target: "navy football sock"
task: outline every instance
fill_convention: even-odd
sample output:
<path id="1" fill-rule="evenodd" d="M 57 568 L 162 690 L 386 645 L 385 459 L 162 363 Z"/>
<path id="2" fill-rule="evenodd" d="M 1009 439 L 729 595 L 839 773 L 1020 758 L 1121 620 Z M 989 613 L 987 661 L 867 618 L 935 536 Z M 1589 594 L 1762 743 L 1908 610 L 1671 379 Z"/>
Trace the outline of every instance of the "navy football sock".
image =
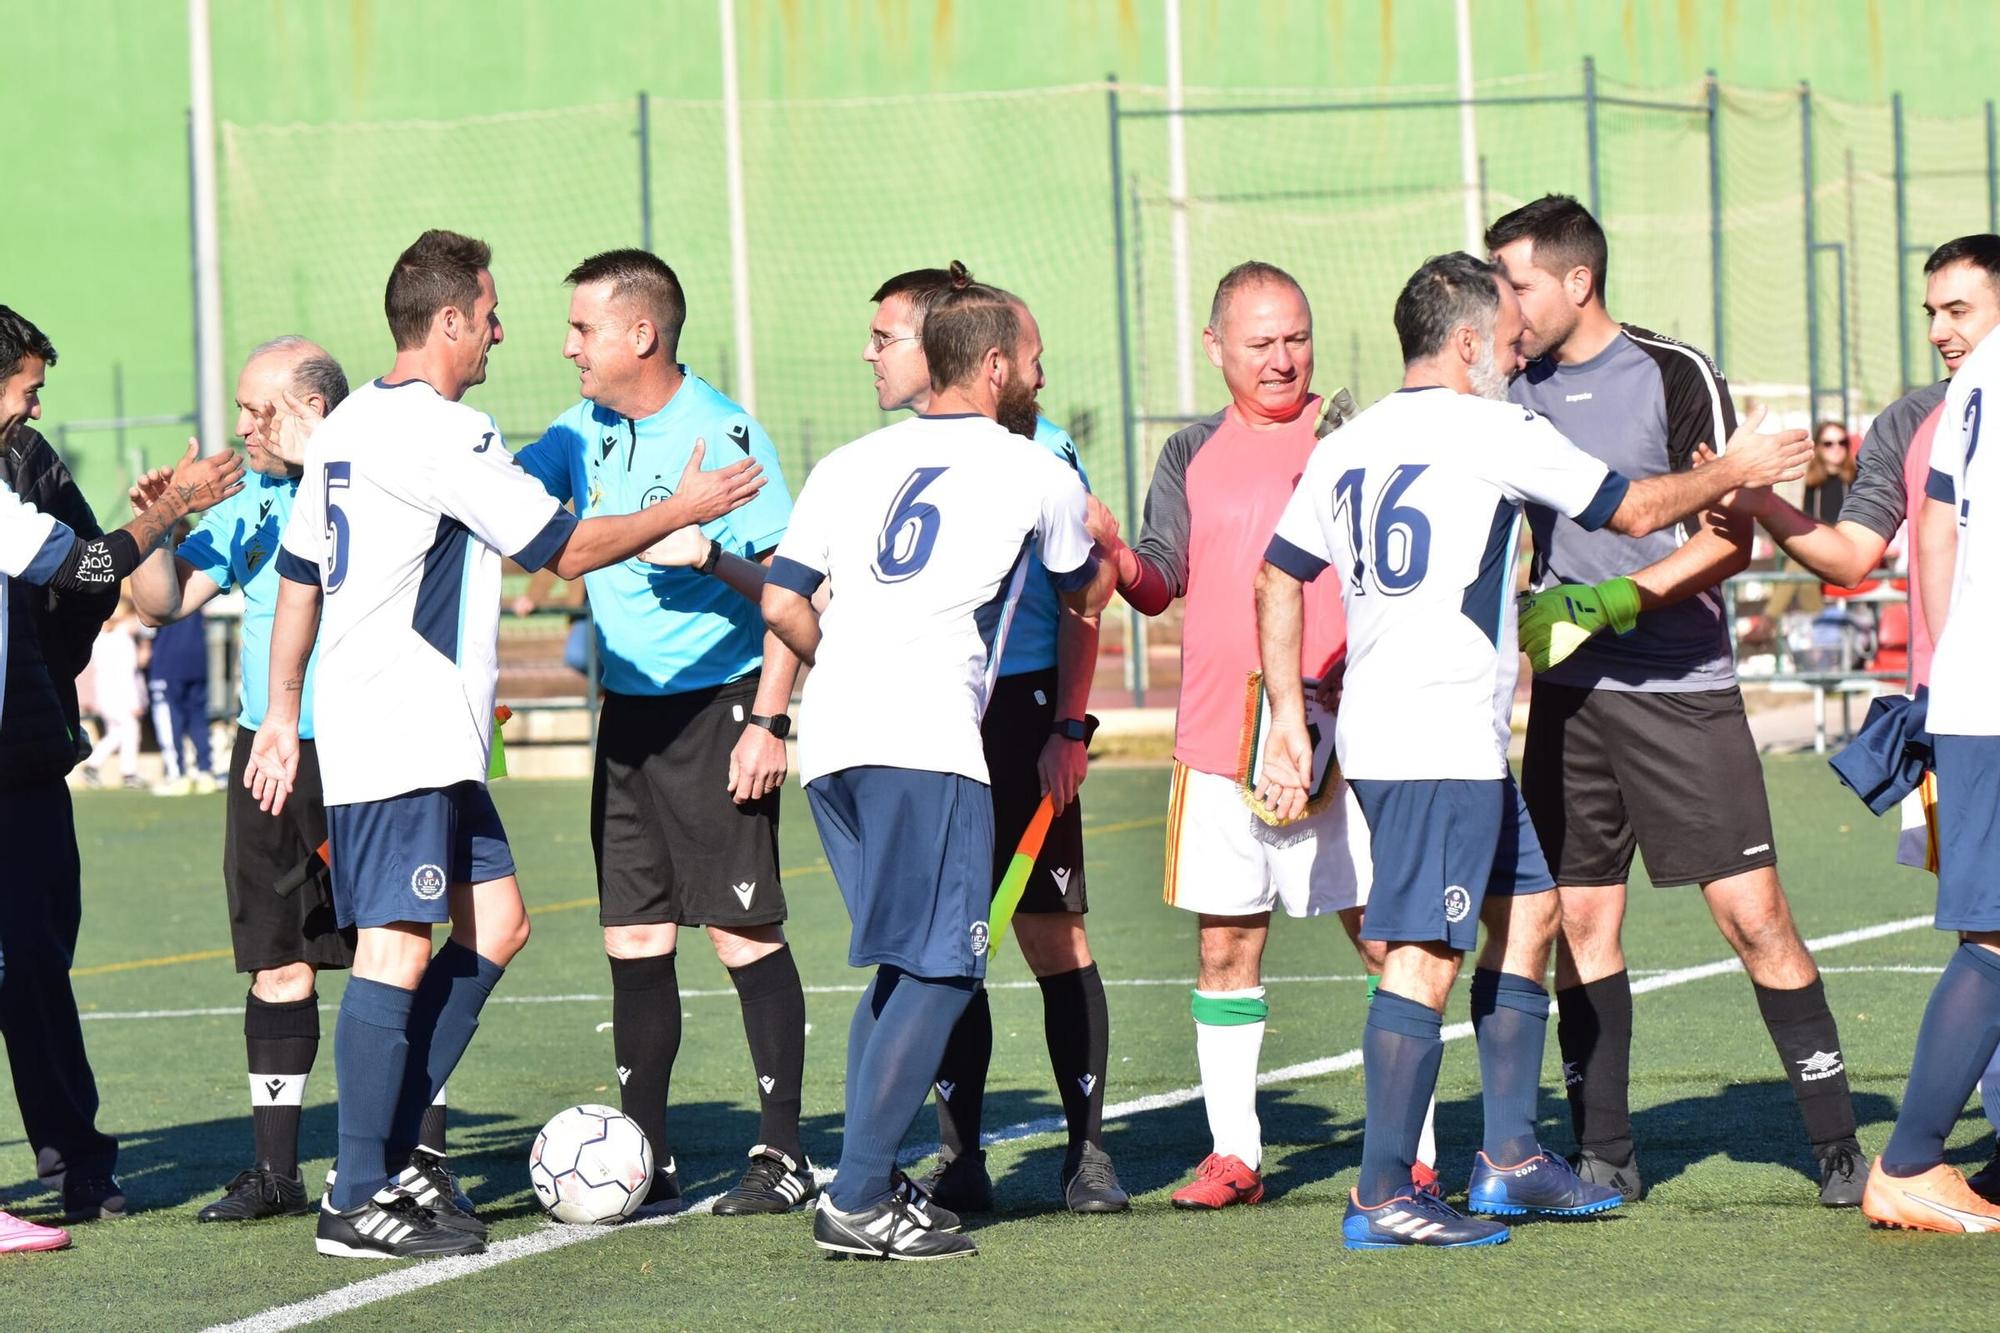
<path id="1" fill-rule="evenodd" d="M 1890 1175 L 1905 1177 L 1918 1175 L 1942 1163 L 1945 1142 L 2000 1042 L 2000 954 L 1976 944 L 1960 944 L 1931 994 L 1921 1024 L 1904 1099 L 1880 1163 Z"/>
<path id="2" fill-rule="evenodd" d="M 344 992 L 334 1038 L 338 1101 L 338 1139 L 337 1178 L 330 1192 L 335 1210 L 346 1211 L 356 1208 L 389 1181 L 384 1148 L 394 1119 L 408 1053 L 407 1029 L 416 992 L 364 978 L 352 977 Z"/>
<path id="3" fill-rule="evenodd" d="M 1477 970 L 1471 986 L 1471 1010 L 1481 1070 L 1484 1113 L 1483 1151 L 1495 1167 L 1520 1164 L 1538 1151 L 1535 1121 L 1550 996 L 1540 985 L 1526 977 L 1493 970 Z"/>
<path id="4" fill-rule="evenodd" d="M 431 960 L 415 993 L 408 1024 L 409 1051 L 388 1146 L 390 1165 L 401 1168 L 419 1139 L 424 1116 L 463 1056 L 478 1025 L 480 1011 L 504 973 L 504 968 L 450 939 Z"/>
<path id="5" fill-rule="evenodd" d="M 1379 988 L 1369 1007 L 1362 1044 L 1365 1075 L 1366 1116 L 1361 1173 L 1356 1192 L 1364 1206 L 1375 1206 L 1409 1191 L 1426 1110 L 1435 1087 L 1442 1056 L 1441 1015 L 1418 1002 Z"/>
<path id="6" fill-rule="evenodd" d="M 828 1192 L 835 1207 L 846 1213 L 880 1204 L 891 1193 L 896 1152 L 929 1091 L 950 1034 L 979 984 L 975 978 L 924 979 L 884 966 L 862 1005 L 873 1012 L 858 1061 L 850 1050 L 849 1109 L 838 1172 Z"/>

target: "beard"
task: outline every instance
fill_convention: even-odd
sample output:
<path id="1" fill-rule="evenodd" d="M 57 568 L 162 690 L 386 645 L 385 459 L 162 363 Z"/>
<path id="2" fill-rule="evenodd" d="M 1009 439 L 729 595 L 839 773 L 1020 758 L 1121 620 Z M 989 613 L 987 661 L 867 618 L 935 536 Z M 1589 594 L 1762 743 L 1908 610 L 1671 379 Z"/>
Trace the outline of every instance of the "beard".
<path id="1" fill-rule="evenodd" d="M 1508 400 L 1510 377 L 1498 370 L 1493 339 L 1489 338 L 1482 343 L 1479 357 L 1468 369 L 1468 376 L 1473 393 L 1481 398 L 1503 402 Z"/>
<path id="2" fill-rule="evenodd" d="M 1002 389 L 997 406 L 996 418 L 999 424 L 1018 435 L 1031 439 L 1035 437 L 1038 414 L 1037 390 L 1031 384 L 1019 379 L 1010 378 L 1006 386 Z"/>

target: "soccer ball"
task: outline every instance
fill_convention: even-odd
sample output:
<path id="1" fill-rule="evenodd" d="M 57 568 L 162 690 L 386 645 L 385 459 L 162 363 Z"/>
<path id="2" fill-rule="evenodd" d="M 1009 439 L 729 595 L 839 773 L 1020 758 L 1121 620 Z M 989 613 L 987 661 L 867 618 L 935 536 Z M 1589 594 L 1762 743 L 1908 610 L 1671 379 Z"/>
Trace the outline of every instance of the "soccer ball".
<path id="1" fill-rule="evenodd" d="M 565 1109 L 550 1120 L 539 1133 L 529 1156 L 530 1181 L 542 1208 L 557 1221 L 574 1224 L 600 1224 L 625 1220 L 643 1203 L 653 1176 L 654 1164 L 649 1142 L 637 1123 L 612 1107 L 586 1104 Z"/>

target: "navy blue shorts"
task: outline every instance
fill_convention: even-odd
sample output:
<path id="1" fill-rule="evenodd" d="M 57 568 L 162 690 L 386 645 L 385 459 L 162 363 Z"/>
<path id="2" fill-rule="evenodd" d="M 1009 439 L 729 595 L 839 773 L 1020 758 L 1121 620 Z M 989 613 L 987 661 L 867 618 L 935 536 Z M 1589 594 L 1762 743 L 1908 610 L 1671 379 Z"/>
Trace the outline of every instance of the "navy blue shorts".
<path id="1" fill-rule="evenodd" d="M 960 774 L 862 765 L 823 776 L 807 785 L 807 795 L 828 860 L 852 919 L 849 961 L 854 967 L 893 965 L 921 978 L 984 977 L 988 951 L 988 919 L 992 890 L 993 805 L 988 787 Z"/>
<path id="2" fill-rule="evenodd" d="M 2000 931 L 2000 825 L 1996 825 L 1995 811 L 2000 809 L 2000 736 L 1936 735 L 1933 741 L 1937 791 L 1938 898 L 1935 926 L 1948 931 Z"/>
<path id="3" fill-rule="evenodd" d="M 1521 796 L 1511 776 L 1494 780 L 1349 780 L 1370 828 L 1373 880 L 1360 934 L 1363 939 L 1399 943 L 1441 942 L 1459 952 L 1470 952 L 1475 946 L 1485 897 L 1523 895 L 1551 890 L 1555 886 Z"/>
<path id="4" fill-rule="evenodd" d="M 382 800 L 326 806 L 326 813 L 334 906 L 339 926 L 377 927 L 400 923 L 442 923 L 449 918 L 448 890 L 452 885 L 488 882 L 513 875 L 515 868 L 506 834 L 485 785 L 467 780 L 445 788 L 421 790 Z"/>

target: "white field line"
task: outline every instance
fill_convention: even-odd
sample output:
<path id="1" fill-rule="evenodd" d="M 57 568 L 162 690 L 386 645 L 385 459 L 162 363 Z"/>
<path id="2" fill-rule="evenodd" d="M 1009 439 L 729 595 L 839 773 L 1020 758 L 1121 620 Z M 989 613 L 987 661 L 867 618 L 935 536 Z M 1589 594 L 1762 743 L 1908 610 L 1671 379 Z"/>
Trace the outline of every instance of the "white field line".
<path id="1" fill-rule="evenodd" d="M 79 1014 L 84 1021 L 112 1021 L 235 1016 L 244 1012 L 239 1006 L 92 1012 Z M 490 1005 L 528 1005 L 574 1003 L 611 1003 L 611 994 L 579 993 L 519 996 L 497 995 L 486 1001 Z M 1362 983 L 1368 980 L 1364 974 L 1280 975 L 1264 977 L 1264 984 Z M 1193 978 L 1104 978 L 1105 987 L 1193 987 Z M 804 986 L 805 994 L 858 995 L 866 988 L 859 985 Z M 680 992 L 681 1000 L 736 997 L 735 989 L 688 989 Z M 1021 991 L 1038 989 L 1038 982 L 1030 980 L 988 982 L 988 991 Z M 320 1005 L 322 1013 L 337 1013 L 338 1005 Z"/>
<path id="2" fill-rule="evenodd" d="M 494 1244 L 479 1256 L 436 1260 L 384 1273 L 232 1323 L 214 1326 L 208 1333 L 278 1333 L 517 1260 L 616 1234 L 626 1228 L 580 1227 L 549 1223 L 538 1231 Z M 1928 927 L 1933 919 L 1928 915 L 1900 919 L 1805 941 L 1808 949 L 1816 953 Z M 1316 1077 L 1353 1068 L 1361 1064 L 1361 1050 L 1353 1050 L 1268 1071 L 1257 1076 L 1259 1087 Z M 1717 962 L 1677 969 L 1641 979 L 1631 987 L 1637 995 L 1744 970 L 1735 957 Z M 1187 1104 L 1201 1097 L 1200 1084 L 1107 1105 L 1102 1114 L 1107 1122 Z M 1060 1117 L 1048 1117 L 1007 1127 L 986 1137 L 989 1146 L 1060 1131 L 1066 1126 Z M 710 1196 L 680 1213 L 628 1223 L 626 1227 L 668 1224 L 687 1214 L 711 1211 L 717 1196 Z M 1471 1023 L 1457 1023 L 1443 1028 L 1443 1040 L 1455 1041 L 1472 1035 Z"/>

